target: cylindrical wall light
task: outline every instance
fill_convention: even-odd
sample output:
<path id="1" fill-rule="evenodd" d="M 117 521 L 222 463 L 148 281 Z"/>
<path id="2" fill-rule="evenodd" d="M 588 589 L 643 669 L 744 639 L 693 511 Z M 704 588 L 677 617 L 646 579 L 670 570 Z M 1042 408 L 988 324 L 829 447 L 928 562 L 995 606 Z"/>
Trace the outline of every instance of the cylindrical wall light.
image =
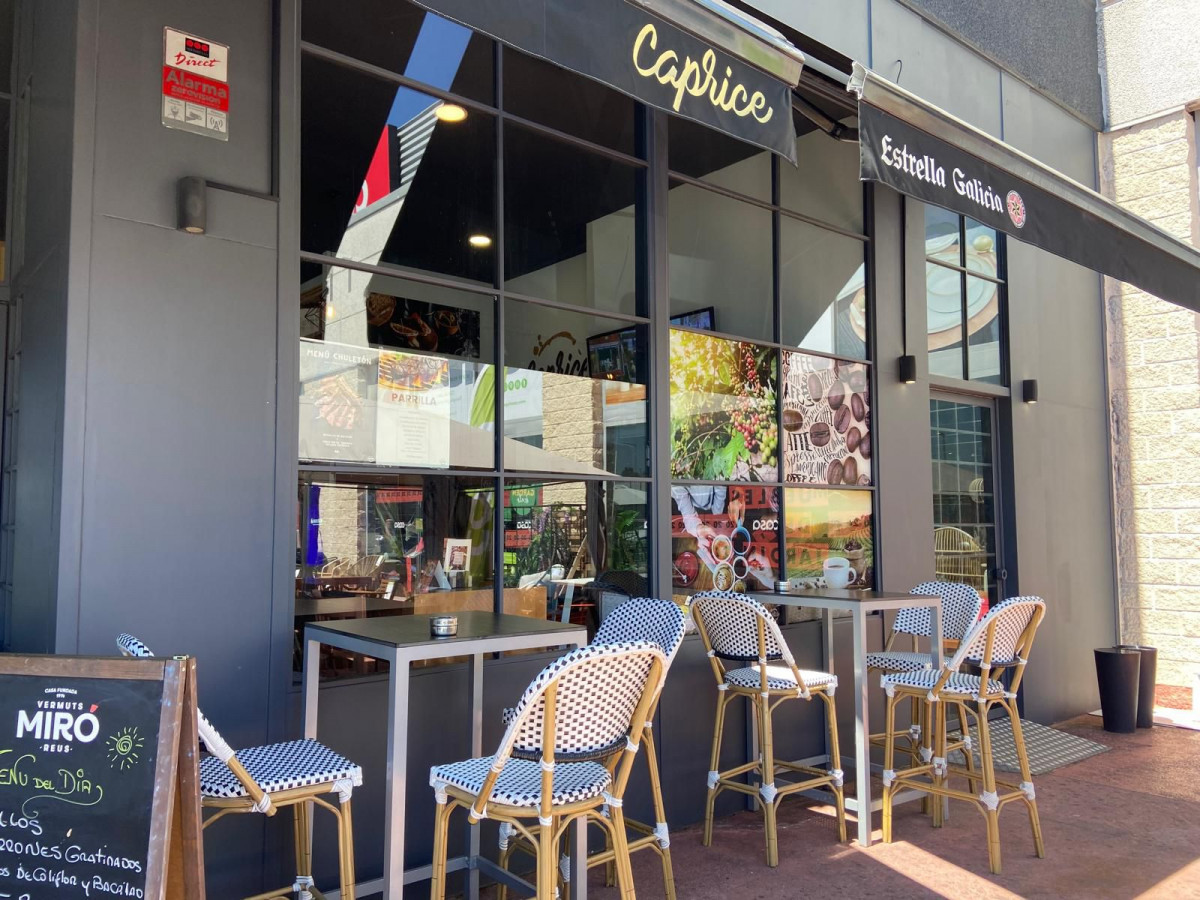
<path id="1" fill-rule="evenodd" d="M 904 355 L 899 358 L 899 378 L 901 382 L 910 384 L 915 383 L 917 379 L 916 366 L 916 358 L 912 355 Z"/>
<path id="2" fill-rule="evenodd" d="M 1038 383 L 1036 379 L 1027 379 L 1022 381 L 1022 398 L 1024 403 L 1034 404 L 1038 402 Z"/>
<path id="3" fill-rule="evenodd" d="M 206 182 L 202 177 L 188 176 L 179 179 L 177 183 L 177 202 L 178 228 L 190 234 L 203 234 L 206 230 Z"/>

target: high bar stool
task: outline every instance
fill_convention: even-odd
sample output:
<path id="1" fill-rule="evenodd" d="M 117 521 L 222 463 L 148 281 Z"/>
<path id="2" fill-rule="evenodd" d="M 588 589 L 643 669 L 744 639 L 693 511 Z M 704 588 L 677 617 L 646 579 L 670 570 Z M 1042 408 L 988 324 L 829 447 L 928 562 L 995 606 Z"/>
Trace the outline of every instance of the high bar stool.
<path id="1" fill-rule="evenodd" d="M 892 841 L 894 794 L 903 788 L 913 788 L 933 795 L 972 802 L 985 817 L 990 869 L 994 875 L 1001 872 L 999 811 L 1005 804 L 1019 800 L 1027 806 L 1037 857 L 1045 858 L 1044 843 L 1016 699 L 1038 626 L 1044 616 L 1045 602 L 1038 597 L 1015 597 L 996 606 L 967 635 L 952 658 L 937 669 L 883 675 L 881 682 L 887 696 L 883 814 L 883 840 Z M 927 716 L 932 725 L 932 757 L 928 762 L 898 771 L 894 770 L 895 706 L 904 697 L 916 698 L 931 709 Z M 981 772 L 949 764 L 947 753 L 956 746 L 947 742 L 945 703 L 958 703 L 972 715 L 979 733 Z M 995 776 L 988 714 L 993 706 L 1003 707 L 1009 717 L 1020 768 L 1021 783 Z M 990 676 L 993 668 L 1012 667 L 1015 671 L 1010 688 Z M 970 791 L 952 788 L 948 780 L 956 775 L 967 778 Z M 961 672 L 958 668 L 967 662 L 980 669 L 980 676 Z M 975 794 L 975 784 L 981 780 L 982 792 Z M 1011 788 L 1000 794 L 997 786 Z M 972 751 L 963 750 L 969 760 Z"/>
<path id="2" fill-rule="evenodd" d="M 867 669 L 888 673 L 919 671 L 939 666 L 943 660 L 940 647 L 933 654 L 917 652 L 917 637 L 932 639 L 931 609 L 925 607 L 901 608 L 894 621 L 893 628 L 883 651 L 866 654 Z M 961 642 L 980 617 L 984 600 L 977 591 L 968 585 L 954 582 L 936 580 L 920 583 L 909 592 L 914 595 L 932 595 L 940 597 L 943 639 Z M 913 765 L 917 764 L 919 754 L 922 762 L 928 762 L 932 753 L 928 740 L 922 742 L 921 705 L 915 698 L 911 705 L 911 722 L 908 732 L 899 736 L 900 740 L 908 740 L 903 750 L 910 755 Z M 966 725 L 965 713 L 955 704 L 964 743 L 964 752 L 970 765 L 971 740 Z M 901 635 L 911 636 L 911 652 L 893 649 Z M 871 734 L 871 743 L 882 746 L 884 733 Z"/>
<path id="3" fill-rule="evenodd" d="M 665 656 L 664 680 L 683 640 L 685 628 L 685 617 L 680 607 L 673 602 L 649 598 L 634 598 L 625 601 L 610 612 L 592 641 L 591 647 L 643 640 L 658 646 Z M 654 826 L 626 818 L 626 828 L 641 835 L 628 843 L 629 853 L 644 849 L 655 849 L 661 860 L 666 900 L 676 900 L 669 838 L 653 733 L 653 717 L 660 699 L 656 694 L 645 724 L 642 741 L 645 748 L 656 821 Z M 505 823 L 500 824 L 500 866 L 506 869 L 513 853 L 519 849 L 533 854 L 535 846 L 524 839 Z M 588 856 L 588 867 L 606 864 L 608 886 L 614 885 L 616 872 L 611 834 L 605 830 L 606 849 Z M 512 724 L 516 709 L 505 709 L 502 716 L 505 725 Z M 564 883 L 569 882 L 569 868 L 564 857 L 560 867 Z M 507 886 L 500 884 L 497 900 L 507 900 Z M 514 757 L 520 757 L 520 751 L 514 751 Z"/>
<path id="4" fill-rule="evenodd" d="M 533 681 L 517 705 L 515 715 L 494 755 L 431 768 L 430 779 L 436 803 L 431 900 L 443 900 L 446 888 L 446 846 L 450 813 L 458 806 L 467 810 L 470 825 L 488 817 L 508 825 L 537 848 L 536 900 L 551 900 L 557 892 L 557 847 L 571 824 L 583 816 L 602 825 L 611 835 L 621 896 L 627 900 L 635 898 L 622 805 L 624 792 L 652 704 L 661 689 L 666 660 L 660 649 L 649 641 L 582 647 L 549 664 Z M 513 755 L 516 749 L 525 757 L 540 749 L 537 762 Z"/>
<path id="5" fill-rule="evenodd" d="M 749 597 L 733 592 L 703 592 L 692 596 L 691 612 L 706 647 L 717 683 L 718 699 L 710 768 L 703 843 L 711 846 L 715 799 L 724 789 L 753 795 L 764 813 L 768 866 L 778 866 L 776 814 L 779 801 L 793 793 L 825 787 L 831 791 L 836 805 L 840 842 L 847 839 L 835 702 L 836 676 L 829 673 L 799 669 L 772 616 L 763 605 Z M 783 702 L 794 699 L 810 700 L 816 695 L 825 703 L 832 769 L 826 770 L 775 760 L 771 714 Z M 724 771 L 718 771 L 726 706 L 736 697 L 744 697 L 755 709 L 761 758 Z M 810 776 L 801 781 L 776 785 L 776 771 Z M 737 778 L 749 772 L 758 773 L 761 784 L 745 784 Z M 725 661 L 740 664 L 738 668 L 726 669 Z"/>
<path id="6" fill-rule="evenodd" d="M 228 814 L 261 813 L 272 817 L 281 807 L 292 806 L 297 876 L 292 886 L 254 895 L 244 900 L 273 900 L 295 897 L 299 900 L 325 897 L 314 885 L 311 870 L 310 802 L 332 812 L 338 823 L 340 882 L 340 897 L 354 900 L 355 882 L 351 801 L 352 788 L 362 786 L 362 768 L 314 740 L 300 740 L 246 748 L 235 753 L 199 709 L 197 731 L 211 755 L 200 760 L 200 786 L 202 807 L 218 810 L 203 821 L 202 830 Z M 125 632 L 117 637 L 117 645 L 123 655 L 147 659 L 154 655 L 144 642 Z M 330 792 L 339 795 L 337 808 L 322 796 Z"/>

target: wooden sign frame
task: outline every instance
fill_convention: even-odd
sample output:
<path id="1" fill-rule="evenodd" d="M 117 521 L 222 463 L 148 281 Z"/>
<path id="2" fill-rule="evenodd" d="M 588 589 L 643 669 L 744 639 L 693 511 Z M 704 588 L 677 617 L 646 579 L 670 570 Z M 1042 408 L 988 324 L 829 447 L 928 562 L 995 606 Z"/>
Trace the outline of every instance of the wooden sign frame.
<path id="1" fill-rule="evenodd" d="M 195 660 L 189 657 L 133 659 L 129 658 L 44 655 L 31 656 L 0 654 L 0 677 L 10 675 L 80 679 L 161 682 L 162 686 L 145 887 L 146 900 L 205 900 L 199 769 L 199 745 L 196 691 Z"/>

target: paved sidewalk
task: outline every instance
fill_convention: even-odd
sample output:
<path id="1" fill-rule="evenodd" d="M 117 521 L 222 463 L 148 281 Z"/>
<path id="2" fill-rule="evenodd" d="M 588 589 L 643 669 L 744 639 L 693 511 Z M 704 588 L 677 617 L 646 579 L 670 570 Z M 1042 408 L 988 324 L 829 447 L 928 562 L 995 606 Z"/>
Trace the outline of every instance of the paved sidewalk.
<path id="1" fill-rule="evenodd" d="M 952 803 L 952 820 L 942 829 L 933 829 L 914 803 L 898 807 L 893 845 L 875 844 L 869 849 L 837 844 L 834 820 L 805 807 L 804 801 L 784 802 L 780 816 L 780 866 L 773 871 L 765 866 L 761 816 L 745 813 L 718 820 L 712 848 L 701 847 L 699 827 L 671 834 L 678 900 L 774 900 L 778 898 L 968 898 L 984 900 L 995 898 L 1200 898 L 1200 732 L 1160 727 L 1125 736 L 1104 733 L 1097 719 L 1085 716 L 1057 727 L 1110 746 L 1113 750 L 1034 779 L 1048 857 L 1037 860 L 1023 805 L 1008 805 L 1001 817 L 1003 874 L 989 875 L 983 818 L 967 804 Z M 661 875 L 656 856 L 643 852 L 634 856 L 635 881 L 639 900 L 663 898 Z M 613 900 L 618 891 L 602 888 L 602 871 L 594 870 L 589 886 L 593 900 Z"/>

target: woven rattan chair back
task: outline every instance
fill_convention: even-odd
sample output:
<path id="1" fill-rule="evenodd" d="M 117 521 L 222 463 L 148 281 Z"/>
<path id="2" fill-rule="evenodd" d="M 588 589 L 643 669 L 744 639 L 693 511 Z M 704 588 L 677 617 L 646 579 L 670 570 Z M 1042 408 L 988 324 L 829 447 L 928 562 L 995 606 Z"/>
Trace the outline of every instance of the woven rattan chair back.
<path id="1" fill-rule="evenodd" d="M 547 666 L 530 684 L 517 705 L 514 717 L 497 752 L 495 765 L 499 765 L 517 750 L 523 756 L 542 752 L 546 719 L 547 695 L 553 687 L 555 698 L 553 750 L 555 760 L 570 761 L 606 758 L 626 745 L 634 712 L 647 688 L 649 675 L 656 659 L 662 664 L 654 685 L 648 685 L 657 696 L 665 670 L 665 657 L 657 645 L 646 641 L 592 645 L 572 651 Z"/>
<path id="2" fill-rule="evenodd" d="M 739 663 L 755 663 L 761 660 L 782 660 L 794 668 L 795 664 L 789 649 L 772 615 L 761 603 L 745 595 L 729 591 L 698 592 L 692 599 L 691 608 L 693 616 L 699 620 L 708 650 L 719 659 Z M 760 644 L 759 621 L 764 625 Z"/>
<path id="3" fill-rule="evenodd" d="M 965 636 L 953 657 L 947 664 L 947 668 L 955 670 L 968 661 L 985 669 L 1000 666 L 1019 665 L 1023 671 L 1037 629 L 1045 613 L 1045 602 L 1036 595 L 1010 598 L 997 605 Z"/>
<path id="4" fill-rule="evenodd" d="M 940 597 L 943 635 L 945 640 L 961 641 L 978 620 L 982 609 L 983 599 L 975 589 L 968 585 L 956 582 L 934 580 L 921 583 L 909 592 L 915 595 L 934 595 Z M 900 609 L 893 624 L 893 633 L 929 637 L 931 629 L 931 610 L 925 607 L 917 608 Z"/>
<path id="5" fill-rule="evenodd" d="M 648 641 L 658 646 L 664 655 L 668 668 L 682 643 L 685 630 L 685 615 L 675 602 L 643 597 L 635 597 L 622 603 L 611 612 L 600 627 L 592 641 L 594 645 L 621 643 L 633 641 Z"/>

